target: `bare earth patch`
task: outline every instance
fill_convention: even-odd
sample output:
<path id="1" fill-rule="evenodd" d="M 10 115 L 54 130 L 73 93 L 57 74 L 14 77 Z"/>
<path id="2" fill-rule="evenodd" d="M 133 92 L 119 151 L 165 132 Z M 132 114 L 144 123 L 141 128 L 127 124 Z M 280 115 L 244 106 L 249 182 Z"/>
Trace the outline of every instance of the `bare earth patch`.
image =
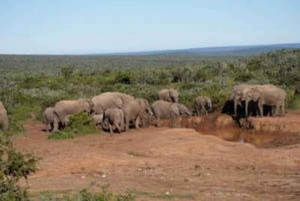
<path id="1" fill-rule="evenodd" d="M 29 177 L 30 192 L 35 193 L 44 191 L 79 190 L 85 188 L 96 191 L 98 186 L 109 184 L 112 191 L 123 193 L 129 189 L 135 189 L 138 195 L 137 200 L 165 200 L 163 196 L 148 196 L 152 195 L 174 195 L 174 200 L 295 200 L 300 200 L 300 142 L 297 134 L 286 135 L 268 141 L 268 148 L 261 148 L 248 143 L 243 143 L 226 141 L 213 135 L 226 136 L 232 134 L 231 138 L 235 140 L 237 134 L 252 136 L 229 125 L 226 120 L 218 120 L 220 125 L 227 124 L 216 128 L 213 123 L 209 124 L 206 117 L 206 129 L 195 129 L 182 128 L 152 127 L 130 131 L 112 136 L 106 133 L 82 136 L 78 136 L 74 139 L 66 140 L 47 140 L 47 134 L 41 131 L 44 126 L 40 123 L 29 121 L 25 126 L 28 134 L 15 136 L 14 145 L 24 153 L 31 153 L 43 159 L 38 163 L 39 171 Z M 203 120 L 181 120 L 186 125 L 193 125 L 197 121 L 201 122 Z M 288 139 L 294 143 L 278 143 Z M 290 114 L 295 118 L 300 118 L 300 114 Z M 215 122 L 216 118 L 210 120 Z"/>

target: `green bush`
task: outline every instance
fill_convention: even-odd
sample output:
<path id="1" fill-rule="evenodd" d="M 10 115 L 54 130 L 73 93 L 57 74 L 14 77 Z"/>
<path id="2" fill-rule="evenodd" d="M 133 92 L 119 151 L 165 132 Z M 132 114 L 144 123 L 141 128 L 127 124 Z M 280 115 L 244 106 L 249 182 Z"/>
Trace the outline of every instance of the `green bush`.
<path id="1" fill-rule="evenodd" d="M 0 200 L 7 201 L 25 201 L 29 200 L 29 196 L 26 188 L 21 187 L 19 184 L 20 179 L 23 178 L 27 179 L 28 175 L 36 171 L 36 164 L 39 158 L 36 158 L 31 155 L 25 155 L 19 152 L 14 149 L 10 140 L 8 136 L 4 133 L 0 133 Z"/>
<path id="2" fill-rule="evenodd" d="M 76 137 L 74 136 L 79 134 L 81 134 L 79 135 L 96 133 L 98 128 L 94 125 L 92 118 L 88 114 L 84 112 L 80 112 L 80 113 L 73 115 L 69 117 L 69 122 L 65 129 L 58 131 L 55 132 L 47 138 L 52 139 L 68 139 Z"/>

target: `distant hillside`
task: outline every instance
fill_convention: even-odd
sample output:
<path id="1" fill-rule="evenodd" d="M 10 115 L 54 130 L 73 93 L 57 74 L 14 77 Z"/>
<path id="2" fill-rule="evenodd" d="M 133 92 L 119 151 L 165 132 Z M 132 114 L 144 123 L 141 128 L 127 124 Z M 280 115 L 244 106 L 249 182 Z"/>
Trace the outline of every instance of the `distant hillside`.
<path id="1" fill-rule="evenodd" d="M 120 53 L 112 54 L 115 55 L 190 55 L 197 56 L 195 55 L 204 56 L 209 56 L 226 57 L 230 56 L 232 57 L 251 56 L 258 55 L 264 53 L 273 52 L 282 49 L 300 49 L 300 43 L 295 43 L 293 44 L 279 44 L 265 45 L 243 46 L 235 46 L 213 47 L 196 48 L 186 49 L 170 50 L 154 51 L 136 52 Z"/>

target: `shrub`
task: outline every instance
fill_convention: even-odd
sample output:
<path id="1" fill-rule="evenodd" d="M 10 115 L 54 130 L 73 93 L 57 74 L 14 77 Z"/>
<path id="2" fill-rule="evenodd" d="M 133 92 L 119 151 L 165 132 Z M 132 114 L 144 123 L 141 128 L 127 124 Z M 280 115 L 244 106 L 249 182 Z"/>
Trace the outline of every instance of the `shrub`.
<path id="1" fill-rule="evenodd" d="M 97 127 L 94 124 L 92 119 L 88 114 L 84 112 L 80 112 L 80 113 L 73 115 L 69 117 L 69 122 L 67 126 L 64 130 L 54 132 L 52 135 L 49 135 L 49 139 L 66 139 L 75 138 L 73 137 L 77 134 L 89 134 L 94 133 L 97 131 Z"/>
<path id="2" fill-rule="evenodd" d="M 26 188 L 21 187 L 18 183 L 21 178 L 27 179 L 28 175 L 36 171 L 36 164 L 39 158 L 36 158 L 31 155 L 25 155 L 19 152 L 14 149 L 10 140 L 8 136 L 4 133 L 0 133 L 0 200 L 19 201 L 24 200 L 29 200 L 29 196 Z"/>

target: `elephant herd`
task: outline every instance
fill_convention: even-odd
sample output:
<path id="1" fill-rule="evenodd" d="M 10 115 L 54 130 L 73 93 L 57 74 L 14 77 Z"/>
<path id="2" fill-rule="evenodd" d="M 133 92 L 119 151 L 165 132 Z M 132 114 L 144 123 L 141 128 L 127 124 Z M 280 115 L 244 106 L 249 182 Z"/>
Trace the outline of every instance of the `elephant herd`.
<path id="1" fill-rule="evenodd" d="M 66 100 L 58 101 L 53 107 L 49 107 L 44 110 L 43 116 L 46 132 L 62 129 L 68 125 L 70 115 L 73 115 L 79 112 L 85 112 L 91 115 L 93 120 L 96 125 L 100 125 L 105 130 L 109 130 L 109 133 L 126 131 L 131 127 L 138 128 L 141 126 L 146 126 L 153 116 L 156 120 L 156 125 L 160 127 L 160 119 L 167 119 L 165 118 L 173 119 L 181 115 L 192 116 L 192 111 L 178 101 L 179 96 L 177 90 L 171 88 L 169 89 L 164 89 L 158 92 L 158 96 L 159 100 L 155 101 L 151 106 L 146 99 L 133 97 L 131 95 L 119 92 L 106 92 L 94 97 L 90 99 Z M 210 98 L 206 97 L 198 97 L 195 101 L 198 114 L 207 112 L 206 108 L 211 109 L 212 107 Z"/>
<path id="2" fill-rule="evenodd" d="M 158 99 L 150 105 L 146 99 L 134 97 L 131 95 L 119 92 L 106 92 L 89 99 L 67 100 L 63 100 L 56 102 L 54 106 L 46 108 L 43 112 L 43 119 L 46 132 L 60 130 L 68 126 L 70 116 L 80 112 L 85 112 L 90 115 L 96 125 L 100 125 L 104 130 L 108 130 L 112 133 L 126 131 L 131 127 L 137 128 L 146 126 L 150 120 L 154 117 L 156 121 L 156 125 L 160 126 L 160 119 L 174 119 L 181 115 L 186 116 L 193 116 L 192 109 L 187 108 L 184 104 L 179 103 L 179 95 L 177 90 L 171 88 L 169 89 L 164 89 L 158 92 Z M 285 104 L 287 95 L 284 90 L 274 85 L 268 84 L 260 85 L 240 84 L 233 87 L 231 94 L 230 100 L 225 103 L 222 112 L 228 103 L 232 104 L 233 111 L 230 115 L 237 116 L 242 109 L 246 117 L 251 115 L 255 117 L 258 113 L 261 117 L 265 114 L 274 116 L 278 115 L 280 111 L 283 116 L 285 112 Z M 212 110 L 212 99 L 206 96 L 198 96 L 194 101 L 194 110 L 197 115 L 206 114 Z M 8 127 L 8 120 L 7 111 L 0 100 L 0 125 L 3 131 L 6 131 Z M 251 105 L 256 105 L 255 109 L 249 109 Z M 266 114 L 265 107 L 270 108 Z"/>

